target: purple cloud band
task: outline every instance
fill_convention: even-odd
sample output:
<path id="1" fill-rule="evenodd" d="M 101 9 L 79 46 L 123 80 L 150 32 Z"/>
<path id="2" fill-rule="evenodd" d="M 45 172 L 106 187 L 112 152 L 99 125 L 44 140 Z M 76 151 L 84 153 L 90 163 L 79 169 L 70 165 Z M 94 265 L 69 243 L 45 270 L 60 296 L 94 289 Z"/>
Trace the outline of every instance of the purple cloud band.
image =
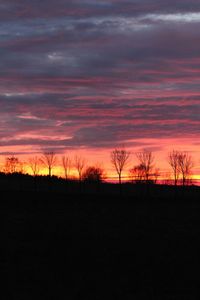
<path id="1" fill-rule="evenodd" d="M 40 1 L 8 0 L 0 2 L 0 146 L 31 145 L 38 148 L 47 145 L 56 147 L 60 151 L 64 149 L 82 146 L 94 148 L 111 148 L 123 142 L 130 146 L 133 142 L 139 145 L 142 138 L 179 138 L 183 135 L 193 140 L 200 134 L 200 34 L 196 29 L 200 22 L 200 4 L 195 1 L 162 1 L 150 0 L 132 1 L 128 0 L 122 1 L 47 0 Z"/>

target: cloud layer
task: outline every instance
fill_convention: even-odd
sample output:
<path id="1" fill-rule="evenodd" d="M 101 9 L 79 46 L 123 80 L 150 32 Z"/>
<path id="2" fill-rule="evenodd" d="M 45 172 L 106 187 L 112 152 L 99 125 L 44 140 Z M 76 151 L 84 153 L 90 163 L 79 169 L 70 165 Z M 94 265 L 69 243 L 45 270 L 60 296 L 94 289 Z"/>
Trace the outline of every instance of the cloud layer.
<path id="1" fill-rule="evenodd" d="M 122 144 L 129 146 L 145 146 L 145 140 L 154 139 L 159 146 L 162 139 L 179 139 L 184 136 L 192 143 L 197 143 L 200 131 L 200 33 L 197 29 L 200 25 L 200 4 L 195 0 L 172 1 L 146 0 L 106 0 L 102 1 L 88 0 L 45 0 L 41 1 L 8 0 L 0 2 L 0 147 L 18 146 L 22 148 L 29 145 L 33 152 L 45 147 L 51 147 L 60 152 L 79 147 L 94 149 L 109 149 Z"/>

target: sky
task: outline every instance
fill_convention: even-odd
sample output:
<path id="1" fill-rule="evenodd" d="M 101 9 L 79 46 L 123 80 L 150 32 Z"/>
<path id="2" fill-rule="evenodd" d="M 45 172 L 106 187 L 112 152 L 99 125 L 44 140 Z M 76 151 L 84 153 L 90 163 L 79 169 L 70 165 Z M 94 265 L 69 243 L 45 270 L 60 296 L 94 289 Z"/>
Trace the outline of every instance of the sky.
<path id="1" fill-rule="evenodd" d="M 89 161 L 103 163 L 107 169 L 111 170 L 110 161 L 110 153 L 114 148 L 126 147 L 133 155 L 131 165 L 137 164 L 133 153 L 146 149 L 154 153 L 157 166 L 164 171 L 168 169 L 167 154 L 174 149 L 187 151 L 193 156 L 195 164 L 194 173 L 200 175 L 200 30 L 200 2 L 194 0 L 53 0 L 0 0 L 0 149 L 1 159 L 13 153 L 23 158 L 40 153 L 47 149 L 62 155 L 66 153 L 73 155 L 80 153 Z"/>

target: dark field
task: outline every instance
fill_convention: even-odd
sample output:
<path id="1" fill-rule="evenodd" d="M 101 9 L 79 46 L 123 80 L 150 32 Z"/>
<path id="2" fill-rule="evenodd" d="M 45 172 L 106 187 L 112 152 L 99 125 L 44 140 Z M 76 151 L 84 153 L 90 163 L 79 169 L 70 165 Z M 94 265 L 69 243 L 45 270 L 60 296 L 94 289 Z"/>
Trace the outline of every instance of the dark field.
<path id="1" fill-rule="evenodd" d="M 22 300 L 39 299 L 178 299 L 200 299 L 199 287 L 200 283 L 200 202 L 198 203 L 196 194 L 195 199 L 176 200 L 164 201 L 159 200 L 137 201 L 129 197 L 122 198 L 107 196 L 71 196 L 55 193 L 30 193 L 18 191 L 14 192 L 2 192 L 0 208 L 1 220 L 1 257 L 0 266 L 5 275 L 2 284 L 7 294 L 0 299 L 18 299 Z"/>

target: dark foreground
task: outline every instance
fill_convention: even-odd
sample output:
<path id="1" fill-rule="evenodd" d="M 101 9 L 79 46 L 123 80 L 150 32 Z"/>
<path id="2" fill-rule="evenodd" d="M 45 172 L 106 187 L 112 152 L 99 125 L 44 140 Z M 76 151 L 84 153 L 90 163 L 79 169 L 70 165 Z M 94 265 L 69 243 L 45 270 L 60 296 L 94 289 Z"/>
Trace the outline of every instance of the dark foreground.
<path id="1" fill-rule="evenodd" d="M 173 202 L 150 201 L 136 202 L 125 199 L 105 199 L 95 199 L 91 196 L 77 197 L 58 194 L 27 193 L 23 192 L 8 193 L 2 192 L 0 205 L 1 223 L 1 252 L 0 269 L 5 273 L 2 285 L 6 293 L 2 299 L 18 299 L 22 300 L 41 299 L 123 299 L 182 299 L 200 299 L 200 274 L 200 202 L 189 199 L 183 202 L 179 201 Z M 44 201 L 44 196 L 50 198 Z"/>

